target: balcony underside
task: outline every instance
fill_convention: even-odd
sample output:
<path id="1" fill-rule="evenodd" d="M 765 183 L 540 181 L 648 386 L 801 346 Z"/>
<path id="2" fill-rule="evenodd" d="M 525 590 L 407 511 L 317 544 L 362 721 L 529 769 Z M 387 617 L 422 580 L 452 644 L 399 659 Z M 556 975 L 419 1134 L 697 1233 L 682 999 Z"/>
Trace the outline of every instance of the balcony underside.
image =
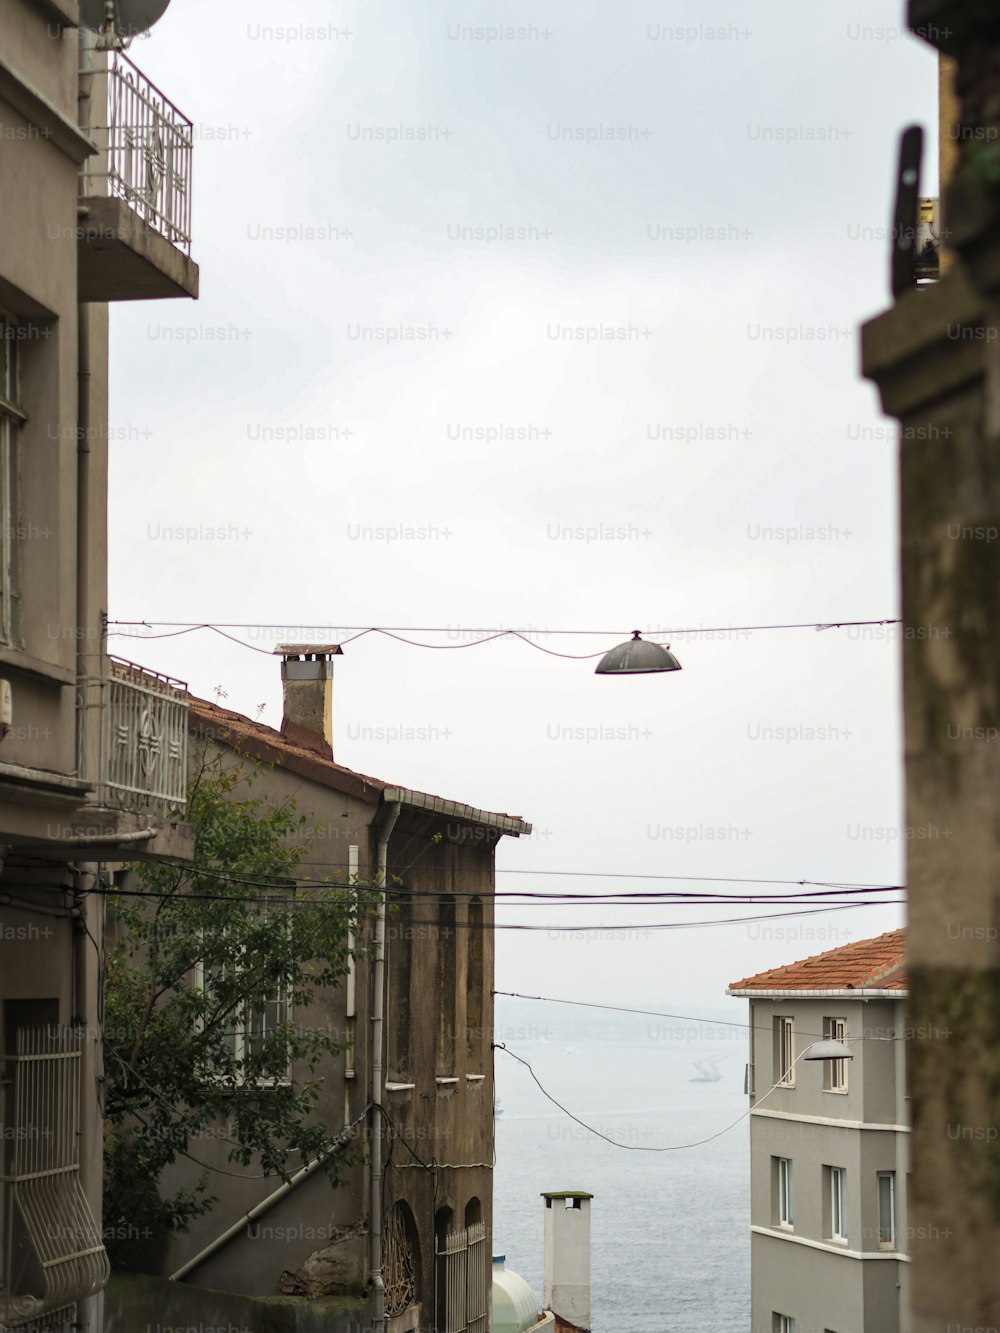
<path id="1" fill-rule="evenodd" d="M 147 224 L 125 200 L 112 196 L 91 196 L 80 199 L 81 208 L 88 211 L 80 218 L 78 250 L 78 294 L 80 302 L 105 302 L 185 297 L 198 298 L 199 269 L 196 263 Z"/>
<path id="2" fill-rule="evenodd" d="M 0 765 L 0 848 L 49 861 L 191 859 L 194 848 L 194 831 L 192 825 L 167 817 L 162 811 L 138 809 L 118 810 L 96 805 L 92 786 L 79 780 L 23 770 L 13 771 L 13 766 Z"/>

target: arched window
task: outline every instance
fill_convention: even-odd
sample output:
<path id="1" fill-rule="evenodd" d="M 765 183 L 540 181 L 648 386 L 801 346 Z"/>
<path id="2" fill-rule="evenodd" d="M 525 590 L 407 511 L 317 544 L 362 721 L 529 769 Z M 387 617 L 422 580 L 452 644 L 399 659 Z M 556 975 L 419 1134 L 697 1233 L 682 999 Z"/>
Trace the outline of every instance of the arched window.
<path id="1" fill-rule="evenodd" d="M 465 1225 L 467 1228 L 477 1223 L 482 1222 L 482 1207 L 480 1199 L 474 1196 L 468 1202 L 465 1209 Z"/>
<path id="2" fill-rule="evenodd" d="M 385 1315 L 390 1318 L 402 1314 L 418 1297 L 420 1289 L 420 1256 L 419 1237 L 413 1213 L 405 1201 L 396 1201 L 385 1222 L 383 1245 L 383 1272 L 385 1288 Z"/>

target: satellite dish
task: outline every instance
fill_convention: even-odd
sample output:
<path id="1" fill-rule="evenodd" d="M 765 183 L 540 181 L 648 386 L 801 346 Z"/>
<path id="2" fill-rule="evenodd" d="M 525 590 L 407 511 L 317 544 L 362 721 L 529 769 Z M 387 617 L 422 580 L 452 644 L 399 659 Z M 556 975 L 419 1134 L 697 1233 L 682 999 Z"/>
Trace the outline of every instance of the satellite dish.
<path id="1" fill-rule="evenodd" d="M 163 15 L 171 0 L 112 0 L 113 24 L 116 36 L 126 39 L 130 39 L 152 27 Z M 99 32 L 104 32 L 107 18 L 107 0 L 80 0 L 80 13 L 83 26 Z"/>

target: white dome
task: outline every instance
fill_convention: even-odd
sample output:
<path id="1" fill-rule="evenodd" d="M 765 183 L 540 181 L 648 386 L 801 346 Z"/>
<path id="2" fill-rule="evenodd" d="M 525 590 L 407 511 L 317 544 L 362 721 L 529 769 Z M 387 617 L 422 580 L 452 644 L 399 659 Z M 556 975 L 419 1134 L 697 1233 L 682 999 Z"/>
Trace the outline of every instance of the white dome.
<path id="1" fill-rule="evenodd" d="M 538 1322 L 539 1306 L 527 1282 L 516 1273 L 505 1268 L 505 1256 L 494 1256 L 492 1275 L 492 1333 L 524 1333 Z"/>

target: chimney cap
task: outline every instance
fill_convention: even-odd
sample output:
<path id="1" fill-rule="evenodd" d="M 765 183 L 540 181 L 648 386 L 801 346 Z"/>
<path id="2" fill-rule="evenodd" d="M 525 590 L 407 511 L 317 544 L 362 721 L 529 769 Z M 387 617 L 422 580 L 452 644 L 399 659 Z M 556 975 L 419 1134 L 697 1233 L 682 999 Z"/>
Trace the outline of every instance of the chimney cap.
<path id="1" fill-rule="evenodd" d="M 586 1191 L 571 1191 L 545 1192 L 541 1192 L 541 1197 L 548 1199 L 582 1199 L 589 1200 L 595 1197 L 593 1194 Z"/>
<path id="2" fill-rule="evenodd" d="M 343 655 L 343 648 L 338 644 L 284 644 L 278 646 L 273 650 L 272 655 L 280 655 L 286 658 L 293 657 L 313 657 L 339 655 Z"/>

